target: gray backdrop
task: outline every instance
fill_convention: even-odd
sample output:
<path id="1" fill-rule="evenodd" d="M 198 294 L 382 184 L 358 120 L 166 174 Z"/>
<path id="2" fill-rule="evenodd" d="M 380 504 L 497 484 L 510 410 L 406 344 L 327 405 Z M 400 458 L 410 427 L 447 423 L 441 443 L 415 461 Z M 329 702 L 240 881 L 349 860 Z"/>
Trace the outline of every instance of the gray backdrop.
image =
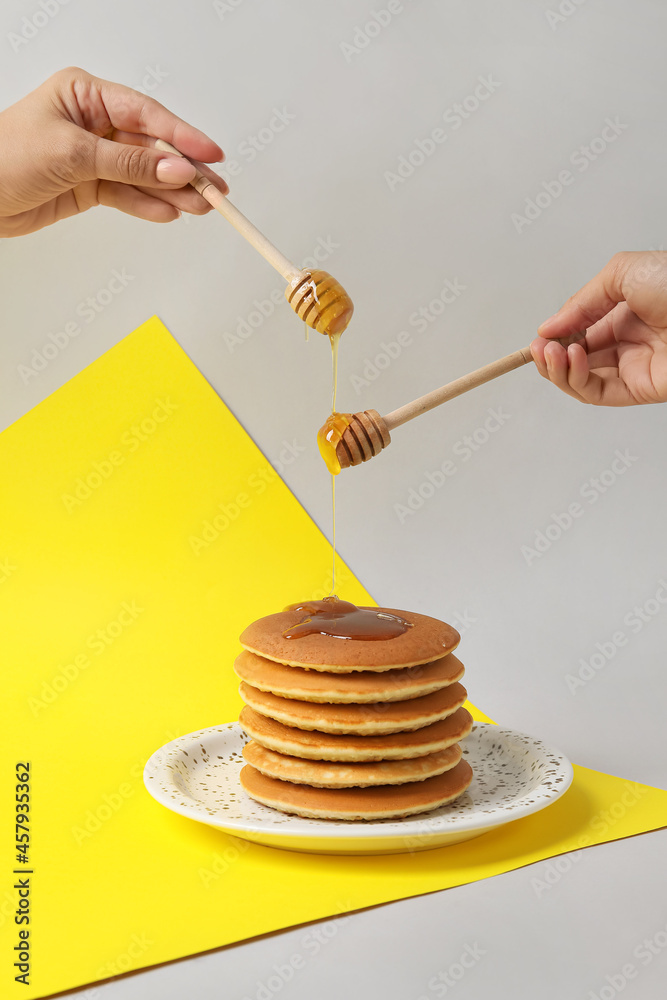
<path id="1" fill-rule="evenodd" d="M 9 105 L 57 69 L 70 64 L 144 90 L 218 140 L 227 153 L 231 199 L 289 256 L 300 263 L 313 255 L 350 290 L 356 315 L 341 344 L 339 408 L 388 410 L 529 342 L 537 326 L 619 249 L 662 249 L 666 240 L 665 40 L 667 8 L 656 0 L 511 0 L 308 3 L 304 0 L 142 0 L 50 0 L 46 22 L 39 4 L 5 0 L 0 13 L 2 105 Z M 389 452 L 338 479 L 338 535 L 341 554 L 380 604 L 434 614 L 459 626 L 470 697 L 492 718 L 550 741 L 580 764 L 664 788 L 665 637 L 667 630 L 665 407 L 603 410 L 582 406 L 542 381 L 530 365 L 396 430 Z M 22 239 L 0 242 L 3 305 L 0 422 L 6 427 L 156 312 L 247 429 L 324 532 L 331 534 L 330 483 L 315 447 L 314 434 L 330 409 L 329 342 L 313 332 L 308 343 L 289 306 L 270 300 L 283 281 L 216 213 L 159 227 L 101 208 Z M 345 969 L 347 995 L 413 999 L 446 995 L 432 977 L 451 968 L 468 945 L 485 953 L 455 986 L 456 996 L 583 997 L 614 989 L 634 998 L 655 998 L 667 955 L 633 960 L 634 947 L 665 930 L 663 832 L 570 856 L 548 892 L 535 889 L 545 863 L 482 883 L 368 911 L 341 923 L 327 948 L 280 992 L 285 997 L 338 996 Z M 296 930 L 102 987 L 99 997 L 254 997 L 275 964 L 299 949 L 304 930 Z M 83 330 L 38 371 L 37 352 L 73 319 Z M 638 975 L 619 988 L 618 968 L 633 961 Z M 120 292 L 105 294 L 114 270 L 126 276 Z"/>

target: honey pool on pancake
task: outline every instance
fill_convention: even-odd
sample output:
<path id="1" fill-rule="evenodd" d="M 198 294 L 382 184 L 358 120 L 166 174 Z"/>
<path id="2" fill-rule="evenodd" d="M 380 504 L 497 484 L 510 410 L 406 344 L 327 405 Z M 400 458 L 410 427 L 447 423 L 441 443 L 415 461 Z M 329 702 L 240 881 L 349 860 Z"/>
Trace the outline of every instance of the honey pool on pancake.
<path id="1" fill-rule="evenodd" d="M 285 630 L 282 635 L 289 640 L 316 634 L 320 634 L 342 639 L 353 639 L 366 641 L 389 640 L 407 632 L 414 625 L 402 617 L 374 609 L 363 609 L 349 602 L 339 600 L 333 595 L 320 601 L 312 601 L 288 606 L 285 611 L 303 611 L 305 616 L 301 621 Z"/>

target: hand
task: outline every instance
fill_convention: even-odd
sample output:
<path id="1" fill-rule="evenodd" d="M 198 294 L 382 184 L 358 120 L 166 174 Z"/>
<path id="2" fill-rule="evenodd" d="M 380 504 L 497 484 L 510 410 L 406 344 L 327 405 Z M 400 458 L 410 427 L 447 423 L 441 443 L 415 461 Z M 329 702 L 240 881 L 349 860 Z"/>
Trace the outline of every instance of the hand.
<path id="1" fill-rule="evenodd" d="M 186 160 L 151 148 L 156 138 L 164 138 L 190 158 L 210 162 L 225 159 L 219 146 L 198 130 L 180 119 L 154 100 L 124 86 L 96 78 L 76 67 L 59 71 L 29 95 L 0 114 L 0 148 L 3 152 L 0 174 L 0 236 L 21 236 L 101 204 L 153 222 L 170 222 L 180 217 L 181 211 L 202 215 L 211 208 L 195 189 L 186 186 L 195 174 L 195 168 Z M 229 190 L 221 177 L 198 161 L 197 165 L 225 194 Z"/>
<path id="2" fill-rule="evenodd" d="M 540 373 L 569 395 L 582 402 L 599 405 L 618 406 L 667 401 L 667 252 L 644 251 L 617 253 L 598 275 L 567 301 L 561 309 L 538 328 L 538 337 L 531 345 L 533 357 Z M 578 331 L 585 331 L 585 347 L 574 343 L 566 349 L 551 339 L 566 337 Z"/>

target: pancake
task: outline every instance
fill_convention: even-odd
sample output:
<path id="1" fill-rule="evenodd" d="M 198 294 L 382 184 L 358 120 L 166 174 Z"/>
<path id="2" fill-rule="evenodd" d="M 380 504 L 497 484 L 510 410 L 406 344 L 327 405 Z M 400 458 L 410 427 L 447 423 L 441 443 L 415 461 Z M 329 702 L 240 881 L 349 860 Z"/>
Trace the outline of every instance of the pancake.
<path id="1" fill-rule="evenodd" d="M 473 723 L 471 715 L 465 708 L 461 708 L 446 718 L 418 730 L 378 736 L 364 736 L 332 734 L 316 731 L 307 731 L 287 726 L 245 706 L 241 711 L 239 722 L 246 733 L 263 746 L 289 756 L 318 760 L 341 761 L 375 761 L 405 759 L 424 756 L 445 749 L 462 739 L 470 733 Z"/>
<path id="2" fill-rule="evenodd" d="M 317 633 L 290 639 L 284 637 L 283 632 L 301 622 L 306 614 L 302 611 L 285 611 L 258 619 L 246 628 L 239 639 L 243 647 L 250 652 L 282 664 L 335 673 L 346 673 L 352 671 L 383 671 L 414 666 L 438 659 L 454 650 L 459 643 L 460 635 L 454 628 L 439 620 L 423 615 L 396 610 L 365 606 L 362 610 L 371 610 L 401 617 L 414 625 L 405 632 L 392 638 L 374 641 L 341 638 Z"/>
<path id="3" fill-rule="evenodd" d="M 257 689 L 243 681 L 238 690 L 245 704 L 268 717 L 297 728 L 325 732 L 364 735 L 378 735 L 418 729 L 451 715 L 464 704 L 467 696 L 466 689 L 458 682 L 419 698 L 395 702 L 377 702 L 366 704 L 323 704 L 286 699 Z"/>
<path id="4" fill-rule="evenodd" d="M 420 757 L 403 760 L 376 762 L 349 763 L 314 761 L 284 755 L 265 748 L 251 740 L 243 749 L 244 760 L 263 774 L 273 778 L 316 787 L 331 788 L 362 787 L 378 785 L 399 784 L 423 780 L 451 769 L 458 764 L 463 752 L 457 743 L 446 749 Z"/>
<path id="5" fill-rule="evenodd" d="M 452 653 L 433 661 L 408 668 L 386 671 L 357 671 L 345 674 L 336 674 L 284 665 L 244 650 L 236 659 L 234 666 L 237 675 L 257 689 L 287 698 L 318 703 L 357 703 L 398 701 L 423 696 L 461 679 L 464 674 L 464 666 Z"/>
<path id="6" fill-rule="evenodd" d="M 374 820 L 403 817 L 430 811 L 453 800 L 464 792 L 472 780 L 472 770 L 467 761 L 461 760 L 453 769 L 425 780 L 395 785 L 383 785 L 367 788 L 315 788 L 266 776 L 251 765 L 244 766 L 240 773 L 241 785 L 252 798 L 266 805 L 281 811 L 307 817 L 346 820 Z"/>

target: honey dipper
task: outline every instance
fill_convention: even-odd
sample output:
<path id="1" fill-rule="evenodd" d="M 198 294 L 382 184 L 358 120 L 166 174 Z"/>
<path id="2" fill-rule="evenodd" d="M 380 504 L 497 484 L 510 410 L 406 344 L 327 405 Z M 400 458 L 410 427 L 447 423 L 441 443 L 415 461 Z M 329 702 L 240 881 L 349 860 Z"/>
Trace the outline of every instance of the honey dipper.
<path id="1" fill-rule="evenodd" d="M 399 426 L 455 397 L 532 361 L 532 354 L 528 346 L 474 371 L 412 401 L 382 417 L 375 409 L 351 414 L 333 413 L 318 433 L 320 452 L 330 471 L 335 474 L 344 468 L 358 465 L 379 454 L 391 441 L 390 432 Z M 583 340 L 585 333 L 578 333 L 558 341 L 565 346 Z"/>
<path id="2" fill-rule="evenodd" d="M 287 283 L 285 297 L 296 314 L 309 326 L 321 333 L 332 336 L 342 333 L 349 323 L 353 312 L 353 303 L 341 284 L 324 270 L 299 268 L 288 259 L 254 226 L 205 175 L 198 170 L 191 184 L 213 208 L 226 218 L 247 241 L 280 273 Z M 157 139 L 154 147 L 179 156 L 184 155 L 165 140 Z"/>

